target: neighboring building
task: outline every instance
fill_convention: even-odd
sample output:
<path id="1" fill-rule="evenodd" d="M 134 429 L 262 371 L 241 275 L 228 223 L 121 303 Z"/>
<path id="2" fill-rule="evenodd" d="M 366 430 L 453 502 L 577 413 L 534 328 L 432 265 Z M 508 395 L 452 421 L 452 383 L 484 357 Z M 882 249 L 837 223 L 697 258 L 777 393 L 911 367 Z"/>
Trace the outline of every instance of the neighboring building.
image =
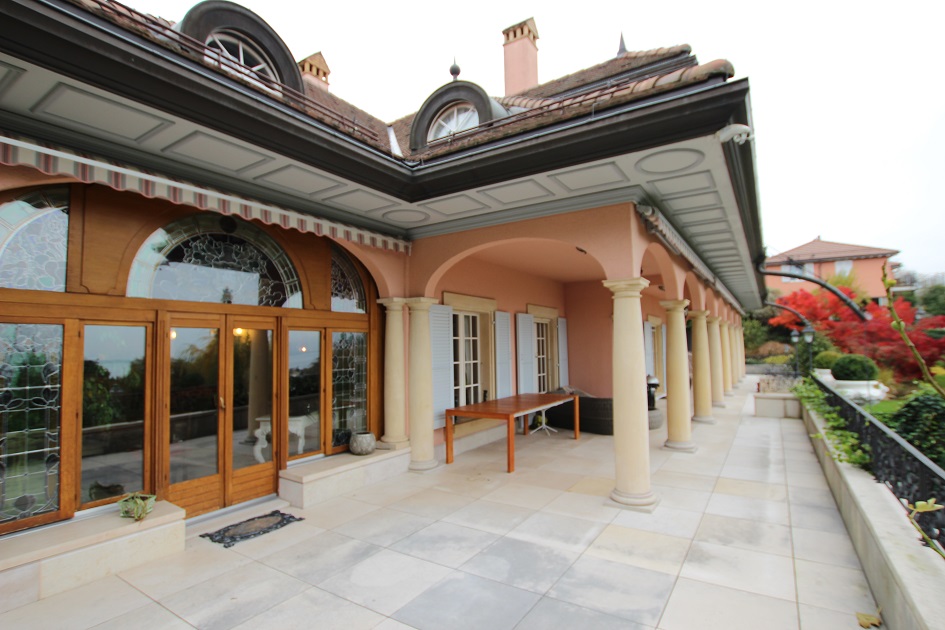
<path id="1" fill-rule="evenodd" d="M 627 53 L 554 81 L 535 86 L 538 32 L 532 19 L 504 31 L 509 95 L 496 98 L 457 76 L 430 95 L 417 94 L 418 113 L 388 124 L 335 97 L 328 89 L 328 65 L 320 53 L 295 64 L 281 40 L 257 15 L 224 1 L 199 3 L 176 26 L 102 0 L 6 0 L 0 31 L 0 272 L 0 534 L 68 519 L 135 489 L 151 492 L 195 515 L 286 490 L 287 474 L 319 457 L 343 453 L 353 431 L 371 431 L 387 449 L 404 449 L 403 468 L 426 470 L 442 459 L 444 409 L 457 405 L 569 385 L 614 399 L 617 459 L 616 502 L 651 509 L 659 499 L 650 487 L 645 379 L 647 366 L 666 384 L 670 448 L 691 449 L 687 344 L 692 344 L 695 419 L 706 419 L 742 374 L 740 316 L 762 305 L 763 283 L 753 263 L 763 252 L 750 128 L 749 87 L 724 60 L 700 65 L 687 46 Z M 493 421 L 464 424 L 459 448 L 505 437 Z"/>
<path id="2" fill-rule="evenodd" d="M 870 299 L 881 303 L 885 298 L 885 290 L 882 280 L 882 266 L 887 263 L 889 258 L 900 252 L 895 250 L 825 241 L 818 237 L 813 241 L 766 259 L 764 267 L 768 270 L 808 275 L 827 281 L 836 276 L 852 276 L 857 286 L 863 289 Z M 811 292 L 820 288 L 817 284 L 800 279 L 769 275 L 765 279 L 767 288 L 777 290 L 784 296 L 802 289 Z M 886 272 L 892 277 L 895 263 L 890 263 Z"/>

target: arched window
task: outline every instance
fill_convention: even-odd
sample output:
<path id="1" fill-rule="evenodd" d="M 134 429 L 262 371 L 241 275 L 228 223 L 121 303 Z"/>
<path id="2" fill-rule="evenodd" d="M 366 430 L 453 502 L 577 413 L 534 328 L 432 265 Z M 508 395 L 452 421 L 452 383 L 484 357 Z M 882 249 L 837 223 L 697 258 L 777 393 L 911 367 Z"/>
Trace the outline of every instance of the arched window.
<path id="1" fill-rule="evenodd" d="M 345 253 L 337 245 L 332 245 L 331 274 L 331 309 L 336 312 L 359 313 L 366 313 L 366 300 L 364 287 L 357 269 Z"/>
<path id="2" fill-rule="evenodd" d="M 468 102 L 461 102 L 450 105 L 440 112 L 434 120 L 430 127 L 427 138 L 429 142 L 475 127 L 479 125 L 479 117 L 478 112 L 474 105 Z"/>
<path id="3" fill-rule="evenodd" d="M 66 275 L 68 224 L 68 187 L 55 187 L 29 193 L 9 202 L 0 205 L 0 287 L 7 288 L 65 292 Z"/>
<path id="4" fill-rule="evenodd" d="M 152 234 L 140 248 L 132 264 L 127 289 L 127 297 L 132 297 L 301 308 L 302 298 L 298 275 L 287 255 L 273 239 L 251 223 L 234 218 L 206 213 L 193 215 L 174 222 Z"/>

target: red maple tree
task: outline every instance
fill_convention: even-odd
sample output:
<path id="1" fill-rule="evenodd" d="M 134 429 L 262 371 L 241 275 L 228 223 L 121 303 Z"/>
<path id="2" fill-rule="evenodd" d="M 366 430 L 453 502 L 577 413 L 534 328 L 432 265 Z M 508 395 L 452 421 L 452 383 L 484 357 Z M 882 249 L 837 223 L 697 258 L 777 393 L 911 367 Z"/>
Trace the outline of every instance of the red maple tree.
<path id="1" fill-rule="evenodd" d="M 879 366 L 891 368 L 899 381 L 921 378 L 921 371 L 907 347 L 891 325 L 892 320 L 886 308 L 870 302 L 865 309 L 872 319 L 863 322 L 832 292 L 819 290 L 811 293 L 803 289 L 778 299 L 778 303 L 792 308 L 803 314 L 817 331 L 827 336 L 836 347 L 846 353 L 862 354 L 872 358 Z M 915 322 L 916 309 L 901 297 L 892 304 L 896 312 L 906 325 L 906 332 L 928 365 L 932 365 L 945 355 L 945 338 L 935 339 L 927 334 L 927 330 L 945 328 L 945 316 L 928 317 Z M 788 310 L 768 320 L 769 326 L 780 326 L 799 331 L 805 324 Z M 855 300 L 855 294 L 848 287 L 838 287 L 845 294 Z"/>

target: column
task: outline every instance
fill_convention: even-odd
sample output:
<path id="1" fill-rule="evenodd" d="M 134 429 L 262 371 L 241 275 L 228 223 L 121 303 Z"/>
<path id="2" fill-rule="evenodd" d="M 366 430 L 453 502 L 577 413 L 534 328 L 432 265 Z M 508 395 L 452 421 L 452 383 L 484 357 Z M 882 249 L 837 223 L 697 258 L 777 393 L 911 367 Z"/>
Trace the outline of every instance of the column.
<path id="1" fill-rule="evenodd" d="M 732 396 L 732 362 L 730 334 L 730 328 L 727 322 L 720 323 L 721 345 L 722 369 L 722 374 L 724 394 L 727 396 Z"/>
<path id="2" fill-rule="evenodd" d="M 743 379 L 746 373 L 745 368 L 744 340 L 743 331 L 743 326 L 737 326 L 736 347 L 738 360 L 737 365 L 739 378 L 738 376 L 739 383 Z"/>
<path id="3" fill-rule="evenodd" d="M 408 379 L 409 399 L 408 407 L 411 453 L 410 470 L 422 471 L 432 469 L 438 465 L 434 452 L 434 432 L 432 390 L 432 362 L 429 312 L 430 306 L 438 301 L 430 298 L 411 298 L 406 300 L 409 310 L 409 332 Z"/>
<path id="4" fill-rule="evenodd" d="M 406 402 L 405 359 L 405 348 L 403 311 L 406 301 L 402 298 L 385 298 L 377 301 L 386 307 L 384 385 L 384 433 L 377 448 L 395 450 L 410 446 L 406 431 L 406 421 L 405 408 Z"/>
<path id="5" fill-rule="evenodd" d="M 731 376 L 733 390 L 739 380 L 738 358 L 737 345 L 737 330 L 735 324 L 728 323 L 731 359 Z"/>
<path id="6" fill-rule="evenodd" d="M 615 487 L 610 496 L 616 502 L 639 510 L 652 511 L 659 502 L 659 497 L 651 490 L 649 464 L 649 434 L 641 292 L 650 283 L 644 278 L 635 278 L 627 280 L 605 281 L 603 285 L 614 293 L 613 333 L 613 420 L 615 459 Z"/>
<path id="7" fill-rule="evenodd" d="M 710 381 L 712 396 L 712 403 L 714 407 L 724 407 L 724 392 L 722 350 L 720 327 L 720 318 L 716 317 L 707 317 L 710 352 L 710 368 L 711 374 Z"/>
<path id="8" fill-rule="evenodd" d="M 664 448 L 695 453 L 696 447 L 691 440 L 689 365 L 686 338 L 685 314 L 684 309 L 689 304 L 689 300 L 660 301 L 661 306 L 666 309 L 667 323 L 666 327 L 667 333 L 667 422 L 668 438 L 664 444 Z"/>
<path id="9" fill-rule="evenodd" d="M 712 413 L 711 368 L 707 322 L 708 311 L 690 311 L 690 317 L 692 324 L 693 382 L 693 398 L 694 414 L 692 420 L 696 422 L 715 423 Z"/>

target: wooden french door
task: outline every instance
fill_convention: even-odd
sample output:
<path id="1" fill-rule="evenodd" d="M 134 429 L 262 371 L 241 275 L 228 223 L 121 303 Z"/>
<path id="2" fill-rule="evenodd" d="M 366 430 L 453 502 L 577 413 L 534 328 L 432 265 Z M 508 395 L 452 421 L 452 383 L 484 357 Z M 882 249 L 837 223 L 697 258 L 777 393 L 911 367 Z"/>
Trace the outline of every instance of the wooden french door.
<path id="1" fill-rule="evenodd" d="M 192 516 L 275 492 L 277 488 L 277 457 L 278 446 L 275 407 L 276 319 L 224 315 L 173 314 L 167 317 L 162 413 L 164 446 L 162 480 L 169 500 L 182 507 Z"/>

